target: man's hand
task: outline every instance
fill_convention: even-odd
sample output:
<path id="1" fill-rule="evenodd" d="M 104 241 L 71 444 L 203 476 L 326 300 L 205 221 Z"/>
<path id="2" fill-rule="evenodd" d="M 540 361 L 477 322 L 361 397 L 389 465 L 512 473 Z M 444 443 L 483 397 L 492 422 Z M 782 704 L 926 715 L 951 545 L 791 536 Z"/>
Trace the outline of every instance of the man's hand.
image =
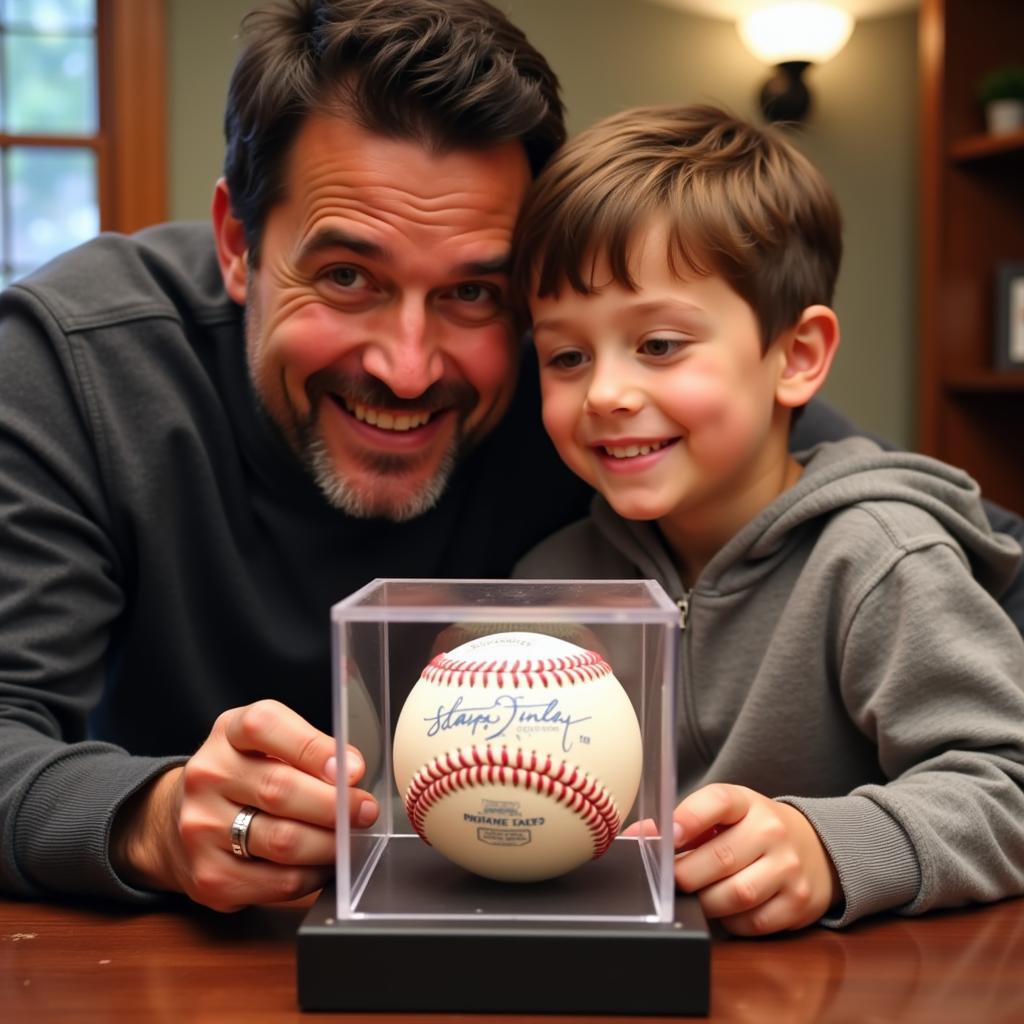
<path id="1" fill-rule="evenodd" d="M 331 878 L 335 858 L 336 776 L 335 742 L 278 701 L 265 700 L 221 714 L 207 739 L 187 763 L 161 776 L 122 807 L 112 830 L 111 857 L 116 871 L 129 883 L 145 889 L 177 891 L 216 910 L 229 911 L 248 905 L 290 900 L 319 889 Z M 251 860 L 232 853 L 231 824 L 243 806 L 259 810 L 249 828 L 247 845 Z M 380 808 L 370 794 L 354 788 L 349 795 L 353 826 L 366 826 L 375 821 Z M 352 746 L 343 769 L 349 786 L 359 781 L 365 768 L 361 755 Z"/>
<path id="2" fill-rule="evenodd" d="M 683 851 L 676 856 L 675 877 L 680 890 L 698 895 L 705 917 L 717 919 L 731 933 L 748 936 L 804 927 L 817 921 L 842 894 L 836 871 L 809 820 L 798 810 L 741 786 L 714 783 L 697 790 L 680 803 L 673 814 L 678 847 Z"/>

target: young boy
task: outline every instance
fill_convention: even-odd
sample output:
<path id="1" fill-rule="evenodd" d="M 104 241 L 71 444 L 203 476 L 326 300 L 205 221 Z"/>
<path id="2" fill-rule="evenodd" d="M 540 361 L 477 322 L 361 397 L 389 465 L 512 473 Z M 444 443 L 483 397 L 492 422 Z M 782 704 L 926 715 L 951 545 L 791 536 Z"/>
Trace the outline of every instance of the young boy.
<path id="1" fill-rule="evenodd" d="M 994 599 L 1015 572 L 1021 549 L 988 528 L 974 483 L 961 472 L 921 456 L 887 452 L 859 437 L 790 456 L 786 440 L 794 413 L 815 394 L 827 375 L 840 338 L 831 300 L 841 252 L 839 212 L 820 174 L 774 130 L 761 130 L 710 107 L 631 110 L 600 122 L 565 147 L 534 184 L 517 229 L 515 283 L 528 302 L 540 365 L 544 424 L 565 462 L 597 490 L 590 517 L 544 542 L 519 564 L 519 575 L 540 578 L 655 578 L 682 609 L 678 806 L 674 815 L 677 883 L 734 934 L 761 934 L 820 922 L 837 927 L 886 908 L 909 914 L 1024 892 L 1024 641 Z"/>

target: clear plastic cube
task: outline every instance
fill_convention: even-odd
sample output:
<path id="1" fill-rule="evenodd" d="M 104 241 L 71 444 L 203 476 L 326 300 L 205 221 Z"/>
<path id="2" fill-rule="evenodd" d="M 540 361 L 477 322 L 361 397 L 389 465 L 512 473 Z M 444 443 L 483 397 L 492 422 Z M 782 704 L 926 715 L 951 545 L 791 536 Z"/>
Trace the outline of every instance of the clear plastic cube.
<path id="1" fill-rule="evenodd" d="M 377 579 L 332 608 L 335 735 L 341 764 L 348 742 L 363 753 L 368 772 L 360 785 L 373 793 L 381 805 L 376 824 L 364 829 L 350 827 L 350 790 L 338 786 L 336 913 L 339 920 L 424 921 L 493 920 L 498 928 L 513 922 L 669 922 L 673 919 L 674 894 L 671 814 L 676 802 L 676 676 L 679 610 L 658 584 L 644 580 L 597 581 Z M 641 774 L 634 806 L 623 813 L 623 828 L 603 854 L 556 878 L 533 882 L 494 881 L 454 864 L 421 839 L 411 825 L 393 775 L 393 732 L 405 699 L 432 658 L 468 639 L 503 632 L 543 633 L 601 653 L 618 678 L 636 712 L 642 740 Z"/>

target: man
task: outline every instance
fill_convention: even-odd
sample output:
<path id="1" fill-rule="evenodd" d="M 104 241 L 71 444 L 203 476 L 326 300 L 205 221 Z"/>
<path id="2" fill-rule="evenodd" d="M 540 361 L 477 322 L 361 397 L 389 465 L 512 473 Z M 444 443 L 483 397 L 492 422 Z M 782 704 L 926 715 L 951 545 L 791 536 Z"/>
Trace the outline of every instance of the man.
<path id="1" fill-rule="evenodd" d="M 228 91 L 225 174 L 213 201 L 213 233 L 196 225 L 168 225 L 131 238 L 101 237 L 5 292 L 0 314 L 0 890 L 40 898 L 79 894 L 141 902 L 175 891 L 219 910 L 289 898 L 318 889 L 333 871 L 335 780 L 357 786 L 364 766 L 356 751 L 338 767 L 330 730 L 329 607 L 374 577 L 496 577 L 543 536 L 585 513 L 587 494 L 560 466 L 541 429 L 534 367 L 523 366 L 505 303 L 510 233 L 526 184 L 565 137 L 555 75 L 517 29 L 483 0 L 295 0 L 247 19 L 247 42 Z M 378 810 L 369 793 L 353 790 L 354 823 L 372 822 Z"/>
<path id="2" fill-rule="evenodd" d="M 300 0 L 253 15 L 228 97 L 226 174 L 213 199 L 213 231 L 180 225 L 89 244 L 7 292 L 0 313 L 0 497 L 4 583 L 0 591 L 0 886 L 21 895 L 80 893 L 139 900 L 170 890 L 222 909 L 299 895 L 323 884 L 334 858 L 334 778 L 356 782 L 363 765 L 334 766 L 330 724 L 329 607 L 375 576 L 502 576 L 529 545 L 584 509 L 583 490 L 568 480 L 542 436 L 531 370 L 512 408 L 520 349 L 506 309 L 506 273 L 514 218 L 532 175 L 565 138 L 555 75 L 517 29 L 483 0 Z M 352 801 L 357 824 L 376 817 L 373 799 L 359 792 Z M 546 501 L 515 501 L 531 484 Z"/>

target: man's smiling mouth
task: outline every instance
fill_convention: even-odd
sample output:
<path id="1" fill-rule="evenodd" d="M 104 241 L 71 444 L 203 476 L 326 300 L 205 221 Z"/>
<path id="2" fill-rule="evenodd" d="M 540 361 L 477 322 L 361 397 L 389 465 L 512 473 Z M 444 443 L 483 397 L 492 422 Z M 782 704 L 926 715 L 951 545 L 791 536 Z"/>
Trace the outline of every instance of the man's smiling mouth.
<path id="1" fill-rule="evenodd" d="M 402 432 L 426 426 L 434 413 L 424 411 L 412 412 L 399 412 L 342 399 L 344 408 L 359 421 L 383 430 Z"/>

